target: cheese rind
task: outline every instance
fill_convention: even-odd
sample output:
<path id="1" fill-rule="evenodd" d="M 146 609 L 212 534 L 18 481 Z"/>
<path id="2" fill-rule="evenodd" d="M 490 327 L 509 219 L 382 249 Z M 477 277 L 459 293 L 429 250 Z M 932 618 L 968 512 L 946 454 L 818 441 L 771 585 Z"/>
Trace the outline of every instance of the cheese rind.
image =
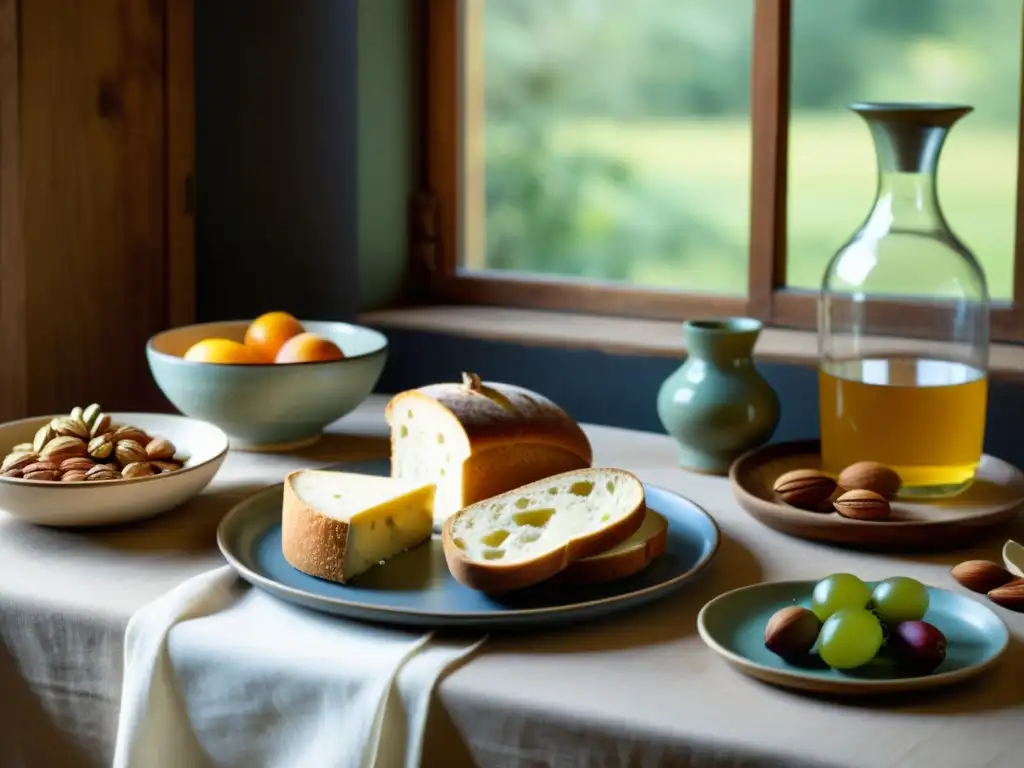
<path id="1" fill-rule="evenodd" d="M 428 540 L 432 532 L 435 485 L 332 471 L 301 470 L 290 474 L 285 479 L 282 512 L 282 552 L 289 564 L 309 575 L 343 584 L 377 565 Z"/>

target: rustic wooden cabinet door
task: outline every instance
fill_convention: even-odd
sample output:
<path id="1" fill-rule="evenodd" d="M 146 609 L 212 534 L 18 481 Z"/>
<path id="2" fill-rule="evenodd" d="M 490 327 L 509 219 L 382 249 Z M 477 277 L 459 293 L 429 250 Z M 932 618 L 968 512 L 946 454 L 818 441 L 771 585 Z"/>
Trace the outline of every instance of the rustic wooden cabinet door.
<path id="1" fill-rule="evenodd" d="M 194 154 L 192 0 L 0 0 L 0 420 L 64 410 L 96 400 L 113 411 L 166 407 L 151 381 L 143 349 L 150 334 L 192 320 L 194 300 L 194 234 L 190 196 Z"/>

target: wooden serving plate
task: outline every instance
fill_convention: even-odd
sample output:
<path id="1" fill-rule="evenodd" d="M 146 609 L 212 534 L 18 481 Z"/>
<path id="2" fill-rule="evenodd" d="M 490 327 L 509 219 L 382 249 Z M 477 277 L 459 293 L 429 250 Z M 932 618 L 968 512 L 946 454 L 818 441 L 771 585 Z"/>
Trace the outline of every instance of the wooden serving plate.
<path id="1" fill-rule="evenodd" d="M 820 442 L 802 441 L 767 446 L 750 452 L 737 459 L 731 467 L 729 475 L 734 496 L 744 510 L 766 526 L 795 537 L 866 549 L 929 549 L 954 548 L 964 545 L 968 540 L 1012 519 L 1024 501 L 1024 473 L 1006 462 L 988 455 L 983 456 L 974 484 L 957 497 L 928 503 L 893 501 L 891 518 L 884 521 L 858 521 L 845 518 L 835 513 L 820 513 L 805 511 L 780 502 L 773 490 L 775 479 L 786 471 L 802 468 L 820 468 Z"/>

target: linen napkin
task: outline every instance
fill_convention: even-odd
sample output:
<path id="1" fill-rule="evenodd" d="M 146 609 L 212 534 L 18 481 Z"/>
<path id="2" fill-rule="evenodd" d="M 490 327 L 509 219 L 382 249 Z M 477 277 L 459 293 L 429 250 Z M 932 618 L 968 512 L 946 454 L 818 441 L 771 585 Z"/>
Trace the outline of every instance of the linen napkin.
<path id="1" fill-rule="evenodd" d="M 294 606 L 246 585 L 228 565 L 193 578 L 137 612 L 130 621 L 125 635 L 125 669 L 114 768 L 201 768 L 205 766 L 259 768 L 305 768 L 309 766 L 342 766 L 356 768 L 415 768 L 420 762 L 424 729 L 433 688 L 444 671 L 479 648 L 486 638 L 471 642 L 446 642 L 427 634 L 380 628 L 341 619 Z"/>

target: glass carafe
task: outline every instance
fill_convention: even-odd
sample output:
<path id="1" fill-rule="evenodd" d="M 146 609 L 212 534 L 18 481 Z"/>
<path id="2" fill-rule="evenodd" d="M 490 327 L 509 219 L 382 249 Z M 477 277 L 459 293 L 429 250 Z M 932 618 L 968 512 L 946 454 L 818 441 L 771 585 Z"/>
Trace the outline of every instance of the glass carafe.
<path id="1" fill-rule="evenodd" d="M 942 212 L 937 193 L 937 165 L 946 136 L 955 122 L 972 110 L 960 105 L 857 103 L 850 108 L 865 119 L 873 137 L 878 161 L 878 186 L 874 204 L 864 224 L 834 256 L 826 270 L 818 303 L 820 418 L 824 470 L 835 473 L 857 460 L 877 460 L 895 469 L 903 478 L 902 498 L 941 498 L 956 495 L 970 485 L 982 454 L 986 412 L 989 341 L 989 300 L 985 276 L 976 258 L 952 232 Z"/>

